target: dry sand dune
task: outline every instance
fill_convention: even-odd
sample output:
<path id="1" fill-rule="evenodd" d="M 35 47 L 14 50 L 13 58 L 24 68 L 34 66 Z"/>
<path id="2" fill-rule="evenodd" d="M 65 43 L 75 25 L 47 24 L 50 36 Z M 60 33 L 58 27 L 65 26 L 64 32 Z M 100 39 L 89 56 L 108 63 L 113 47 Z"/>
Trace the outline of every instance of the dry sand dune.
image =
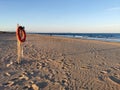
<path id="1" fill-rule="evenodd" d="M 87 40 L 65 38 L 49 36 L 43 36 L 31 34 L 27 35 L 27 40 L 24 44 L 24 56 L 22 60 L 21 64 L 17 64 L 16 59 L 17 61 L 17 47 L 16 36 L 13 34 L 0 34 L 0 90 L 120 90 L 120 43 L 112 43 L 99 41 Z"/>

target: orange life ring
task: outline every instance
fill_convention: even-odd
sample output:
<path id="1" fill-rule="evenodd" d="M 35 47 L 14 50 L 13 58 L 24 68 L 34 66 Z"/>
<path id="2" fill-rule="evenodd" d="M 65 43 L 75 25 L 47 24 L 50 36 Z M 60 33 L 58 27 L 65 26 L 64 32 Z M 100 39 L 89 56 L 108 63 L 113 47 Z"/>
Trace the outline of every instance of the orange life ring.
<path id="1" fill-rule="evenodd" d="M 25 42 L 26 38 L 26 33 L 23 27 L 19 26 L 17 29 L 16 33 L 17 37 L 17 39 L 21 42 Z"/>

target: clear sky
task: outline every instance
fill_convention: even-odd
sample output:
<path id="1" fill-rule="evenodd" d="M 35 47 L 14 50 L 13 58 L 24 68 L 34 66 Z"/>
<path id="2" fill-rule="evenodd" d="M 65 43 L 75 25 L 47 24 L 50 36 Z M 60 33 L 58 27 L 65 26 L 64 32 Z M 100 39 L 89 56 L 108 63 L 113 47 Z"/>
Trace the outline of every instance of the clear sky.
<path id="1" fill-rule="evenodd" d="M 107 33 L 105 32 L 112 33 L 120 33 L 120 0 L 0 0 L 0 30 L 5 31 L 15 31 L 16 29 L 16 24 L 18 23 L 21 25 L 25 26 L 27 32 L 67 32 L 92 33 Z"/>

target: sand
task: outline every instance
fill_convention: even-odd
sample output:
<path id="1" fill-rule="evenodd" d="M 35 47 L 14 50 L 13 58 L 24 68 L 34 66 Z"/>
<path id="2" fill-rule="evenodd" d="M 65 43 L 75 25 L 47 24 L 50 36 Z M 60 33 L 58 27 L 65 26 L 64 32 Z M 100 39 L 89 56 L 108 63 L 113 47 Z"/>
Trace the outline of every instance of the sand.
<path id="1" fill-rule="evenodd" d="M 66 38 L 51 36 L 44 36 L 32 34 L 28 34 L 26 42 L 23 45 L 23 53 L 24 55 L 21 60 L 22 60 L 20 64 L 17 63 L 17 43 L 15 34 L 0 34 L 0 90 L 120 90 L 120 43 L 105 42 L 92 40 L 84 40 L 80 39 Z"/>

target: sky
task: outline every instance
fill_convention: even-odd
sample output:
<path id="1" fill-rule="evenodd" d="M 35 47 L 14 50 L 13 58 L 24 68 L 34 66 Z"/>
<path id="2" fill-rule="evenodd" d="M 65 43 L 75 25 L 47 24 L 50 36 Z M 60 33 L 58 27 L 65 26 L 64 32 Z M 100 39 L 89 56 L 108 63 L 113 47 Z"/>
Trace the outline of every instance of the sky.
<path id="1" fill-rule="evenodd" d="M 28 32 L 56 32 L 83 33 L 120 33 L 120 0 L 0 0 L 0 31 L 16 31 L 16 25 L 19 24 L 23 26 L 25 26 L 25 30 Z"/>

